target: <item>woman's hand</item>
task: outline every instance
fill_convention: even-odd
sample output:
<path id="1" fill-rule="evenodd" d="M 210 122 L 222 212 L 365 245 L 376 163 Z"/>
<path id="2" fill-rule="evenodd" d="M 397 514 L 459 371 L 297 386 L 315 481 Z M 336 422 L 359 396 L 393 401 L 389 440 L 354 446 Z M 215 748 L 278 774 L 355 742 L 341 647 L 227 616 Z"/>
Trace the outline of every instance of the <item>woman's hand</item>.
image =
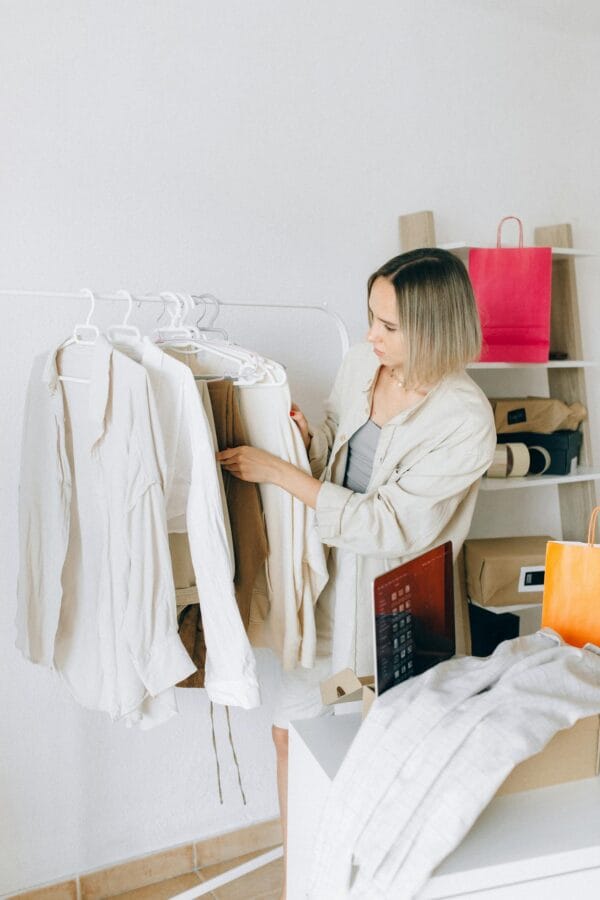
<path id="1" fill-rule="evenodd" d="M 301 434 L 306 450 L 308 450 L 310 446 L 311 440 L 308 423 L 304 415 L 300 409 L 296 404 L 292 403 L 290 415 L 298 428 Z"/>
<path id="2" fill-rule="evenodd" d="M 241 480 L 258 483 L 276 483 L 278 474 L 283 460 L 265 451 L 249 446 L 239 446 L 218 452 L 216 458 L 222 467 Z"/>
<path id="3" fill-rule="evenodd" d="M 268 452 L 248 446 L 240 446 L 220 451 L 216 456 L 218 462 L 228 471 L 236 477 L 244 481 L 259 483 L 270 483 L 279 486 L 311 508 L 316 508 L 317 497 L 321 487 L 321 482 L 296 466 Z"/>

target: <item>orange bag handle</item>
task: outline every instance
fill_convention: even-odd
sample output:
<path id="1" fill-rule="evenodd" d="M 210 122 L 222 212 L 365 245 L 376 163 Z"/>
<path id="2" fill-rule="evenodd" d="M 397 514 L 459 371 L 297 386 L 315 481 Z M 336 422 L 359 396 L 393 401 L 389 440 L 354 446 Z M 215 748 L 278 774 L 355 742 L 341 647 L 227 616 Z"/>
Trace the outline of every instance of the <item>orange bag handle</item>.
<path id="1" fill-rule="evenodd" d="M 588 545 L 593 547 L 597 518 L 600 511 L 600 506 L 596 506 L 592 511 L 590 518 L 589 526 L 588 531 Z"/>
<path id="2" fill-rule="evenodd" d="M 497 233 L 497 248 L 501 248 L 501 233 L 503 225 L 506 221 L 510 220 L 514 220 L 518 223 L 519 231 L 519 248 L 523 248 L 523 226 L 521 221 L 518 217 L 514 216 L 504 216 L 501 220 L 498 226 Z"/>

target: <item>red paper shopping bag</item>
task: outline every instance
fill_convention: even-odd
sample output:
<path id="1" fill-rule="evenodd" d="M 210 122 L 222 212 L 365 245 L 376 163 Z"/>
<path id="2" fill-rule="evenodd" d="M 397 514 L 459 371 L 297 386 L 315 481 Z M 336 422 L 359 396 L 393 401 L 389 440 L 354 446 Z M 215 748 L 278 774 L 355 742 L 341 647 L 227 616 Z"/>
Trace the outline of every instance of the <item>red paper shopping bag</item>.
<path id="1" fill-rule="evenodd" d="M 551 247 L 523 247 L 523 232 L 521 220 L 509 215 L 502 219 L 498 227 L 496 249 L 472 248 L 469 253 L 469 272 L 481 320 L 483 339 L 481 361 L 524 362 L 547 362 L 549 354 L 552 254 Z M 516 219 L 519 226 L 519 247 L 501 247 L 501 230 L 506 219 Z"/>

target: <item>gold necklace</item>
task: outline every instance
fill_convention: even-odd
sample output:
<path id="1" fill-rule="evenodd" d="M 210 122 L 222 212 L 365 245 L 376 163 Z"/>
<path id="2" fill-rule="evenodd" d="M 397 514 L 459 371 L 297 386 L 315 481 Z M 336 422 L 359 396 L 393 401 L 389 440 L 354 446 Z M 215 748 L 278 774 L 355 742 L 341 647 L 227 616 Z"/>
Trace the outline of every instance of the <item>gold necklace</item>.
<path id="1" fill-rule="evenodd" d="M 398 377 L 394 368 L 390 368 L 389 373 L 390 371 L 390 376 L 394 381 L 399 388 L 404 388 L 405 384 L 404 380 Z"/>

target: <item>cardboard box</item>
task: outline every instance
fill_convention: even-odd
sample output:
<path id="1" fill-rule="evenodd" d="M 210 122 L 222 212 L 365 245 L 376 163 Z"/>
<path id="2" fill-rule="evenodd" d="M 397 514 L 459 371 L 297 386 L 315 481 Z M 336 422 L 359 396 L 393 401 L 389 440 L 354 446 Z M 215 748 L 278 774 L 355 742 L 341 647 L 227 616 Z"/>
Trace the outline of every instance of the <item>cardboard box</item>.
<path id="1" fill-rule="evenodd" d="M 367 685 L 363 686 L 362 701 L 362 718 L 364 719 L 368 713 L 376 697 L 374 684 L 372 685 Z"/>
<path id="2" fill-rule="evenodd" d="M 547 542 L 553 539 L 549 536 L 531 536 L 481 539 L 469 539 L 464 543 L 467 592 L 470 599 L 481 606 L 509 606 L 530 603 L 541 603 L 543 594 L 543 575 Z"/>
<path id="3" fill-rule="evenodd" d="M 573 726 L 557 733 L 543 750 L 517 765 L 498 790 L 497 796 L 545 787 L 566 782 L 594 777 L 600 774 L 600 716 L 592 716 L 580 720 Z M 376 696 L 373 677 L 357 677 L 350 668 L 337 673 L 320 685 L 323 702 L 328 705 L 333 705 L 359 701 L 362 703 L 362 719 L 366 716 Z"/>
<path id="4" fill-rule="evenodd" d="M 323 704 L 332 706 L 352 702 L 362 702 L 362 716 L 365 717 L 375 697 L 375 676 L 358 677 L 352 669 L 348 668 L 334 674 L 320 685 Z"/>
<path id="5" fill-rule="evenodd" d="M 542 751 L 519 764 L 508 777 L 497 792 L 497 796 L 545 787 L 571 781 L 594 777 L 600 773 L 600 716 L 592 716 L 580 720 L 573 726 L 557 733 Z"/>

